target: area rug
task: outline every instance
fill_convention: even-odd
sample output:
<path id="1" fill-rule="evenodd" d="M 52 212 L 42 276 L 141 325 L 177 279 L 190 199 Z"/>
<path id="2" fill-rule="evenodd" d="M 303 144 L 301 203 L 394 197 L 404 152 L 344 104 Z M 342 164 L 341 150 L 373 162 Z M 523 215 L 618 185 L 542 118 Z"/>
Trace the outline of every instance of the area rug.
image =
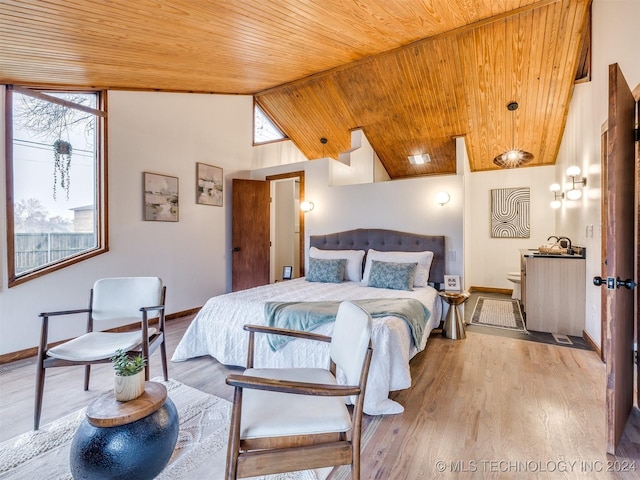
<path id="1" fill-rule="evenodd" d="M 508 300 L 496 299 L 485 297 L 478 297 L 471 319 L 470 324 L 487 326 L 520 331 L 527 334 L 518 300 Z"/>
<path id="2" fill-rule="evenodd" d="M 224 479 L 231 402 L 205 393 L 174 380 L 166 382 L 157 377 L 152 380 L 166 385 L 169 396 L 177 407 L 180 420 L 180 426 L 177 444 L 169 463 L 157 478 L 159 480 L 189 480 L 205 478 L 215 480 Z M 72 438 L 78 426 L 85 417 L 85 408 L 76 412 L 44 426 L 40 430 L 28 432 L 0 444 L 0 479 L 28 479 L 45 478 L 49 480 L 72 480 L 69 465 L 69 454 Z M 258 477 L 254 477 L 265 480 L 325 480 L 332 468 Z"/>

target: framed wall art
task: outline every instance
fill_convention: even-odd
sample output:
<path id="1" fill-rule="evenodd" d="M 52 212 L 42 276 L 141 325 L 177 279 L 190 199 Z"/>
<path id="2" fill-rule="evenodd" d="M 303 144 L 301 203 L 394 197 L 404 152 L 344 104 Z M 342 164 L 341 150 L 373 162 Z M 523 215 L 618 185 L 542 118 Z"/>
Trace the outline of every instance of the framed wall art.
<path id="1" fill-rule="evenodd" d="M 460 281 L 460 277 L 456 275 L 444 275 L 444 287 L 445 291 L 459 291 L 461 290 Z"/>
<path id="2" fill-rule="evenodd" d="M 491 189 L 491 238 L 530 238 L 530 191 L 529 187 L 523 187 L 519 188 L 513 188 Z"/>
<path id="3" fill-rule="evenodd" d="M 204 205 L 223 206 L 223 168 L 196 162 L 196 203 Z"/>
<path id="4" fill-rule="evenodd" d="M 283 280 L 288 280 L 292 279 L 292 266 L 283 266 L 283 276 L 282 274 Z"/>
<path id="5" fill-rule="evenodd" d="M 177 222 L 179 213 L 179 186 L 178 177 L 169 176 L 167 175 L 143 172 L 144 196 L 144 221 L 158 221 Z"/>

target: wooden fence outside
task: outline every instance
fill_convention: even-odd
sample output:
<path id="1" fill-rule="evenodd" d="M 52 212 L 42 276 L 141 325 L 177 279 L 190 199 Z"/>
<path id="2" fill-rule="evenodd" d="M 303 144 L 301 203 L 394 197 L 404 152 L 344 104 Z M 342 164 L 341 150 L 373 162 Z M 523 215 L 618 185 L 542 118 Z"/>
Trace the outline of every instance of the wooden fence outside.
<path id="1" fill-rule="evenodd" d="M 15 270 L 17 274 L 47 265 L 97 247 L 95 233 L 16 233 L 14 242 Z"/>

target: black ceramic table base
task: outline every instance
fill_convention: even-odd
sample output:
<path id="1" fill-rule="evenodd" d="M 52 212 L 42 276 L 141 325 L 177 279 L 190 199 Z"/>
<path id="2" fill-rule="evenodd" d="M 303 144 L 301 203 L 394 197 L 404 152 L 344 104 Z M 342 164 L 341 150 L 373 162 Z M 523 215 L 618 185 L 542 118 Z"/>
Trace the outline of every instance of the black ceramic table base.
<path id="1" fill-rule="evenodd" d="M 128 424 L 112 427 L 95 427 L 85 418 L 77 430 L 72 441 L 70 455 L 70 467 L 74 479 L 101 480 L 111 479 L 116 480 L 152 480 L 162 471 L 169 461 L 176 445 L 179 429 L 179 421 L 177 409 L 169 397 L 162 407 L 146 417 Z"/>

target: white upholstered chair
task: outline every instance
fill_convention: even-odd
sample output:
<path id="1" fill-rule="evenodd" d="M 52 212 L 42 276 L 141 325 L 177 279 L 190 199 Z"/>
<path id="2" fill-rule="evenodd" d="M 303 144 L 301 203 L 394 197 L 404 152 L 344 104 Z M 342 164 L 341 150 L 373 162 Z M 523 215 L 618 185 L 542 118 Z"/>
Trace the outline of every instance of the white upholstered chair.
<path id="1" fill-rule="evenodd" d="M 243 375 L 228 375 L 226 382 L 235 388 L 227 458 L 226 479 L 341 465 L 351 465 L 352 479 L 360 479 L 360 439 L 364 397 L 368 372 L 372 354 L 371 339 L 371 317 L 364 309 L 350 302 L 343 302 L 339 306 L 332 337 L 312 333 L 249 325 L 245 326 L 250 336 L 247 367 Z M 330 342 L 330 360 L 328 368 L 253 368 L 254 343 L 255 333 L 282 334 L 305 339 Z M 336 379 L 336 366 L 345 373 L 347 385 L 339 385 Z M 354 405 L 351 414 L 344 397 L 350 397 Z"/>
<path id="2" fill-rule="evenodd" d="M 34 431 L 39 428 L 43 397 L 46 368 L 79 365 L 85 365 L 84 391 L 89 389 L 90 364 L 107 363 L 118 349 L 142 355 L 147 359 L 146 380 L 149 380 L 149 355 L 159 347 L 161 352 L 164 379 L 168 381 L 168 374 L 165 341 L 165 319 L 164 310 L 166 290 L 159 277 L 124 277 L 120 278 L 107 278 L 96 281 L 90 293 L 89 308 L 83 309 L 40 313 L 42 324 L 37 364 L 34 418 Z M 48 337 L 50 319 L 68 315 L 73 315 L 87 313 L 85 334 L 50 348 Z M 135 330 L 119 331 L 100 331 L 133 324 L 137 325 Z M 149 327 L 148 319 L 158 316 L 158 327 Z"/>

